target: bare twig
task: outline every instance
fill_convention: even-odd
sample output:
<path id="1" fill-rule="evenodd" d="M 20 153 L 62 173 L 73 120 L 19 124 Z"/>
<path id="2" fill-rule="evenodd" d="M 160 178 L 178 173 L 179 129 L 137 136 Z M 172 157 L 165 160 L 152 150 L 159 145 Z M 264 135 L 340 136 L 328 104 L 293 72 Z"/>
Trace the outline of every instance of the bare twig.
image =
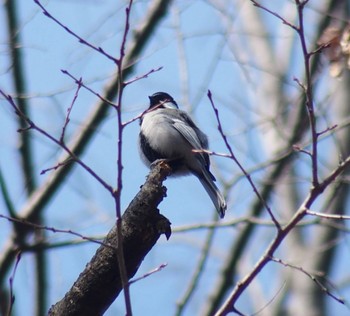
<path id="1" fill-rule="evenodd" d="M 58 139 L 51 135 L 47 132 L 38 126 L 28 117 L 21 111 L 14 101 L 10 95 L 6 95 L 0 88 L 0 94 L 10 103 L 14 110 L 16 115 L 21 117 L 28 125 L 28 127 L 24 129 L 18 130 L 21 132 L 27 131 L 27 130 L 31 129 L 35 130 L 66 151 L 71 159 L 76 162 L 80 165 L 89 173 L 104 187 L 113 195 L 115 190 L 106 182 L 92 169 L 80 159 L 63 143 Z"/>
<path id="2" fill-rule="evenodd" d="M 71 74 L 68 70 L 63 70 L 62 68 L 61 72 L 69 77 L 74 80 L 77 85 L 80 85 L 90 92 L 96 96 L 103 102 L 107 104 L 113 106 L 111 107 L 116 107 L 115 103 L 112 103 L 114 102 L 108 100 L 95 91 L 85 84 L 83 82 L 81 79 L 82 78 L 78 79 Z"/>
<path id="3" fill-rule="evenodd" d="M 275 224 L 270 220 L 265 220 L 257 217 L 248 216 L 244 217 L 240 217 L 230 220 L 223 222 L 216 222 L 202 223 L 190 225 L 185 225 L 173 228 L 171 232 L 176 233 L 189 232 L 197 230 L 217 228 L 231 228 L 238 225 L 246 223 L 253 224 L 266 227 L 275 228 Z M 302 221 L 296 226 L 301 227 L 308 226 L 312 225 L 319 224 L 319 219 L 312 219 L 314 220 Z M 279 225 L 284 226 L 288 224 L 283 222 Z"/>
<path id="4" fill-rule="evenodd" d="M 250 0 L 253 4 L 255 6 L 265 11 L 279 19 L 282 23 L 290 27 L 296 31 L 298 31 L 298 27 L 286 20 L 280 15 L 278 13 L 271 10 L 266 7 L 263 6 L 256 1 L 254 0 Z"/>
<path id="5" fill-rule="evenodd" d="M 106 244 L 94 238 L 89 237 L 76 232 L 71 230 L 59 229 L 55 227 L 46 226 L 34 223 L 24 219 L 19 218 L 15 218 L 0 214 L 0 218 L 2 218 L 14 223 L 21 224 L 36 230 L 43 230 L 50 231 L 54 233 L 58 233 L 69 234 L 78 237 L 82 240 L 89 241 L 103 246 L 115 248 L 114 246 Z"/>
<path id="6" fill-rule="evenodd" d="M 281 228 L 280 224 L 278 222 L 269 206 L 262 196 L 259 192 L 251 178 L 250 174 L 247 173 L 244 168 L 238 160 L 234 154 L 231 145 L 230 145 L 226 136 L 224 133 L 220 119 L 218 110 L 216 107 L 212 98 L 212 95 L 210 90 L 209 89 L 207 94 L 213 109 L 215 113 L 218 125 L 218 129 L 221 136 L 230 154 L 230 158 L 233 159 L 240 169 L 244 174 L 252 187 L 255 193 L 262 203 L 266 209 L 275 225 L 278 230 L 282 229 Z"/>
<path id="7" fill-rule="evenodd" d="M 320 193 L 320 192 L 313 189 L 290 221 L 285 227 L 278 231 L 277 235 L 270 244 L 267 248 L 264 253 L 255 265 L 253 269 L 240 281 L 237 284 L 227 299 L 222 306 L 215 315 L 220 316 L 225 315 L 233 310 L 237 300 L 249 285 L 266 265 L 270 260 L 271 257 L 273 257 L 274 253 L 292 229 L 303 219 L 306 214 L 307 209 L 311 206 Z"/>
<path id="8" fill-rule="evenodd" d="M 350 220 L 350 216 L 343 215 L 339 214 L 327 214 L 323 213 L 315 212 L 308 210 L 307 209 L 307 214 L 313 216 L 315 216 L 328 219 L 348 220 Z"/>
<path id="9" fill-rule="evenodd" d="M 115 201 L 116 215 L 117 236 L 119 241 L 117 247 L 118 263 L 122 284 L 124 291 L 124 297 L 127 316 L 132 316 L 132 308 L 130 296 L 128 277 L 125 262 L 123 246 L 122 221 L 121 198 L 121 193 L 123 185 L 122 177 L 123 167 L 122 155 L 123 147 L 123 130 L 124 128 L 122 120 L 122 101 L 125 84 L 123 77 L 123 72 L 125 53 L 125 49 L 130 26 L 129 22 L 131 9 L 132 8 L 133 0 L 129 0 L 129 4 L 125 10 L 126 15 L 125 22 L 124 31 L 120 48 L 120 55 L 117 62 L 118 82 L 118 98 L 117 105 L 115 108 L 117 112 L 118 132 L 117 139 L 117 188 L 114 192 L 113 196 Z"/>
<path id="10" fill-rule="evenodd" d="M 6 315 L 10 316 L 12 315 L 12 311 L 15 299 L 15 296 L 13 290 L 13 286 L 14 280 L 19 263 L 21 259 L 21 252 L 18 252 L 16 257 L 16 261 L 14 266 L 13 271 L 9 279 L 10 291 L 10 298 L 8 314 Z"/>
<path id="11" fill-rule="evenodd" d="M 308 213 L 308 211 L 318 196 L 320 196 L 323 192 L 349 165 L 349 157 L 344 161 L 324 180 L 320 183 L 318 177 L 318 158 L 317 145 L 319 133 L 317 133 L 316 126 L 316 118 L 314 112 L 313 94 L 311 76 L 310 58 L 312 55 L 307 51 L 303 22 L 303 10 L 307 1 L 300 2 L 296 0 L 299 19 L 299 28 L 287 22 L 277 14 L 254 1 L 252 1 L 256 6 L 272 14 L 294 29 L 299 35 L 302 47 L 306 77 L 306 83 L 302 84 L 299 80 L 296 80 L 303 90 L 306 96 L 306 106 L 309 116 L 309 121 L 312 138 L 312 152 L 310 153 L 312 162 L 312 184 L 309 194 L 287 225 L 277 231 L 277 235 L 270 244 L 263 255 L 256 264 L 250 273 L 249 273 L 239 282 L 231 293 L 229 297 L 215 315 L 219 316 L 224 315 L 232 311 L 241 314 L 235 307 L 235 303 L 248 286 L 271 259 L 274 253 L 289 233 Z M 340 299 L 329 295 L 341 303 L 345 303 Z"/>
<path id="12" fill-rule="evenodd" d="M 337 301 L 342 304 L 345 304 L 345 301 L 343 299 L 336 296 L 329 291 L 318 279 L 318 278 L 313 275 L 305 270 L 303 267 L 297 266 L 286 262 L 279 258 L 273 257 L 270 258 L 270 259 L 287 267 L 290 267 L 297 270 L 301 272 L 307 276 L 319 286 L 322 291 Z M 317 273 L 321 275 L 319 276 L 324 276 L 319 272 Z"/>
<path id="13" fill-rule="evenodd" d="M 59 169 L 61 167 L 63 167 L 70 163 L 74 162 L 74 160 L 70 158 L 66 159 L 68 160 L 62 162 L 58 162 L 55 166 L 44 169 L 40 172 L 41 175 L 45 174 L 47 172 L 51 171 L 55 171 Z"/>
<path id="14" fill-rule="evenodd" d="M 150 70 L 144 74 L 130 79 L 130 80 L 124 82 L 124 86 L 126 86 L 143 79 L 148 78 L 148 76 L 163 69 L 163 68 L 161 65 L 160 67 L 153 69 Z"/>
<path id="15" fill-rule="evenodd" d="M 140 277 L 134 279 L 129 281 L 129 285 L 133 284 L 134 283 L 142 280 L 156 273 L 161 271 L 162 270 L 166 267 L 167 267 L 167 263 L 165 263 L 158 266 L 158 267 L 146 273 Z"/>
<path id="16" fill-rule="evenodd" d="M 318 137 L 319 135 L 316 128 L 316 120 L 314 107 L 313 92 L 313 86 L 311 76 L 310 59 L 312 55 L 308 51 L 305 35 L 304 24 L 304 19 L 303 14 L 305 5 L 309 1 L 302 1 L 296 0 L 297 7 L 299 20 L 299 27 L 295 29 L 299 37 L 302 49 L 303 56 L 304 62 L 304 67 L 306 79 L 304 90 L 306 97 L 306 106 L 309 117 L 309 122 L 311 131 L 312 143 L 312 152 L 311 156 L 312 164 L 312 182 L 313 186 L 318 186 L 319 182 L 318 177 Z"/>
<path id="17" fill-rule="evenodd" d="M 133 118 L 123 123 L 122 122 L 123 128 L 128 125 L 139 119 L 145 114 L 149 112 L 153 111 L 159 107 L 163 106 L 162 105 L 162 101 L 161 103 L 158 103 L 160 104 L 156 106 L 151 108 L 151 109 L 148 108 Z M 194 149 L 193 151 L 195 151 Z"/>
<path id="18" fill-rule="evenodd" d="M 129 48 L 125 56 L 125 62 L 126 66 L 123 70 L 123 78 L 127 77 L 134 71 L 135 60 L 138 59 L 148 41 L 161 20 L 166 15 L 168 8 L 172 2 L 168 0 L 154 0 L 152 4 L 139 25 L 135 29 L 129 43 Z M 63 183 L 64 178 L 71 172 L 73 164 L 67 164 L 50 175 L 35 192 L 30 197 L 26 203 L 18 213 L 19 216 L 29 220 L 38 216 L 43 210 L 54 194 Z M 74 134 L 70 143 L 70 149 L 78 156 L 83 153 L 98 127 L 106 117 L 110 108 L 108 103 L 100 99 L 93 107 L 92 111 L 88 114 L 80 129 Z M 6 276 L 16 255 L 13 249 L 16 247 L 11 236 L 6 243 L 0 255 L 0 282 L 2 282 Z M 113 100 L 117 94 L 119 78 L 115 76 L 104 86 L 104 100 Z M 71 157 L 64 151 L 59 161 L 65 161 Z M 30 231 L 24 233 L 28 235 Z"/>
<path id="19" fill-rule="evenodd" d="M 65 133 L 67 127 L 70 121 L 70 115 L 74 105 L 76 101 L 80 90 L 82 86 L 82 78 L 80 78 L 77 82 L 77 88 L 72 101 L 69 107 L 68 107 L 64 125 L 63 125 L 61 134 L 60 139 L 60 143 L 64 143 Z"/>
<path id="20" fill-rule="evenodd" d="M 52 15 L 51 15 L 41 3 L 39 0 L 34 0 L 34 1 L 43 11 L 44 15 L 45 15 L 50 19 L 52 20 L 61 27 L 67 32 L 77 39 L 81 43 L 96 51 L 112 61 L 116 64 L 118 63 L 118 60 L 114 57 L 106 52 L 103 48 L 95 46 L 84 39 L 77 34 Z"/>

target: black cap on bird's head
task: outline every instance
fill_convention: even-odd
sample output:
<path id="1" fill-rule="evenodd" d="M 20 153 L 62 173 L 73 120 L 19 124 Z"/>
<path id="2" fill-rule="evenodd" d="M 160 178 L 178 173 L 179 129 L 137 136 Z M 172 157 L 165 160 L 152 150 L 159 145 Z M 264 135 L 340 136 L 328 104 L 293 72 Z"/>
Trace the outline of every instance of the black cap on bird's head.
<path id="1" fill-rule="evenodd" d="M 168 94 L 164 92 L 157 92 L 150 96 L 149 95 L 150 103 L 150 109 L 154 107 L 165 108 L 176 109 L 179 107 L 178 106 L 174 99 Z"/>

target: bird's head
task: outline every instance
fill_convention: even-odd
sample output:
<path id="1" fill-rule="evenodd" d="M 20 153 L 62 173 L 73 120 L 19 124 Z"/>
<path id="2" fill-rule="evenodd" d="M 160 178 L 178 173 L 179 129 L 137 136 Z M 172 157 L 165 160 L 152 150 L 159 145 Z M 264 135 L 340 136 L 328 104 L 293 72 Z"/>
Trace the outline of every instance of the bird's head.
<path id="1" fill-rule="evenodd" d="M 170 95 L 164 92 L 157 92 L 150 96 L 149 97 L 150 101 L 150 105 L 149 109 L 151 109 L 155 107 L 160 108 L 178 109 L 178 105 Z"/>

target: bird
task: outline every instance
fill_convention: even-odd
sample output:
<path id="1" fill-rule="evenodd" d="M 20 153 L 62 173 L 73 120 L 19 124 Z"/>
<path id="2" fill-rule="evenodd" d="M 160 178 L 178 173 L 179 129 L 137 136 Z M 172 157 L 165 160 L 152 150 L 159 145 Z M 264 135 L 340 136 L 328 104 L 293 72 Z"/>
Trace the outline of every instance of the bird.
<path id="1" fill-rule="evenodd" d="M 140 119 L 139 150 L 142 159 L 149 168 L 151 164 L 157 160 L 164 160 L 168 163 L 172 170 L 171 176 L 179 176 L 192 174 L 198 178 L 211 199 L 220 217 L 224 217 L 227 206 L 225 199 L 214 182 L 216 179 L 209 169 L 210 165 L 209 154 L 203 150 L 208 149 L 208 137 L 197 126 L 186 112 L 179 109 L 178 105 L 171 95 L 164 92 L 157 92 L 149 96 L 150 105 L 147 111 L 143 113 Z"/>

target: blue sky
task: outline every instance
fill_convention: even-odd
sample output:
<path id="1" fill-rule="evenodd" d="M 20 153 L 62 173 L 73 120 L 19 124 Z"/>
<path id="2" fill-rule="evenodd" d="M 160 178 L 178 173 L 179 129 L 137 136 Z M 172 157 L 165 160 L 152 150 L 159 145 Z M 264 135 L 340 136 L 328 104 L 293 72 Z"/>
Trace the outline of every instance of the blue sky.
<path id="1" fill-rule="evenodd" d="M 259 52 L 250 47 L 250 39 L 267 35 L 244 33 L 246 8 L 250 2 L 238 1 L 229 2 L 193 1 L 176 1 L 150 41 L 137 64 L 135 76 L 143 75 L 152 69 L 163 68 L 146 79 L 137 81 L 125 89 L 123 101 L 123 121 L 136 116 L 148 107 L 148 96 L 158 91 L 166 91 L 176 99 L 183 109 L 189 110 L 197 123 L 209 136 L 211 150 L 218 152 L 227 152 L 217 128 L 216 119 L 205 92 L 210 89 L 221 116 L 223 127 L 240 162 L 248 169 L 266 161 L 271 155 L 269 141 L 265 132 L 269 127 L 260 111 L 261 106 L 270 106 L 259 99 L 259 89 L 268 72 L 259 62 Z M 103 56 L 83 45 L 44 15 L 33 1 L 19 0 L 18 4 L 20 15 L 20 30 L 22 39 L 27 88 L 32 116 L 37 124 L 54 135 L 59 137 L 67 108 L 73 99 L 76 87 L 73 81 L 60 70 L 67 70 L 99 93 L 116 71 L 115 65 Z M 176 302 L 182 294 L 195 266 L 206 235 L 204 230 L 173 234 L 169 242 L 162 237 L 141 266 L 138 276 L 164 263 L 169 264 L 165 269 L 131 286 L 131 295 L 135 315 L 174 315 Z M 105 234 L 114 223 L 115 216 L 113 199 L 86 171 L 76 167 L 66 183 L 59 191 L 45 211 L 47 225 L 76 231 L 89 236 Z M 99 0 L 83 1 L 52 1 L 42 1 L 49 12 L 80 36 L 114 56 L 118 56 L 125 17 L 124 10 L 126 1 Z M 169 218 L 174 227 L 211 221 L 215 210 L 196 177 L 167 179 L 167 197 L 160 206 L 162 213 Z M 96 244 L 88 244 L 49 251 L 50 271 L 49 304 L 54 303 L 64 295 L 96 250 Z M 16 152 L 18 142 L 14 117 L 10 108 L 1 99 L 0 118 L 3 127 L 0 136 L 0 165 L 5 177 L 9 182 L 10 194 L 17 208 L 21 208 L 26 202 L 25 192 L 17 166 L 19 159 Z M 117 175 L 116 159 L 117 151 L 117 137 L 116 114 L 111 110 L 108 117 L 81 158 L 110 184 L 115 186 Z M 239 231 L 239 227 L 217 230 L 204 277 L 184 315 L 199 315 L 204 299 L 214 285 L 221 263 L 225 260 L 228 246 Z M 122 200 L 124 210 L 142 184 L 148 171 L 139 158 L 137 144 L 139 126 L 136 120 L 126 128 L 123 141 L 124 175 Z M 32 277 L 33 258 L 30 254 L 22 257 L 15 279 L 16 302 L 15 308 L 19 316 L 32 307 Z M 35 165 L 38 183 L 43 183 L 48 175 L 39 176 L 40 171 L 55 165 L 61 150 L 41 136 L 34 135 Z M 246 180 L 241 179 L 229 194 L 226 220 L 245 215 L 254 193 Z M 82 88 L 74 107 L 66 135 L 68 140 L 84 121 L 96 102 L 96 97 Z M 271 40 L 270 45 L 277 47 L 292 42 L 293 33 L 270 16 L 263 15 Z M 13 89 L 10 80 L 6 33 L 4 27 L 0 32 L 0 87 L 9 93 Z M 229 159 L 212 157 L 213 174 L 227 181 L 242 175 L 238 167 Z M 246 265 L 239 274 L 244 275 L 263 251 L 274 234 L 273 228 L 263 228 L 256 236 L 260 242 L 255 255 L 244 257 Z M 289 90 L 291 99 L 299 92 L 292 76 L 302 76 L 300 56 L 293 59 L 293 66 L 285 88 Z M 135 1 L 131 17 L 131 33 L 145 15 L 150 1 Z M 123 313 L 124 306 L 121 295 L 105 315 Z M 47 233 L 50 242 L 74 239 L 71 235 Z M 282 286 L 277 280 L 273 280 L 273 288 L 264 296 L 266 304 Z M 0 240 L 5 240 L 9 233 L 9 223 L 0 220 Z M 274 0 L 274 8 L 293 18 L 290 4 L 278 5 Z M 270 265 L 259 279 L 263 287 L 270 282 Z M 313 10 L 307 10 L 310 25 L 318 16 Z M 240 302 L 240 307 L 249 306 L 250 299 L 247 293 Z M 252 174 L 257 184 L 263 180 L 263 171 Z M 343 311 L 339 305 L 330 300 L 330 305 Z M 307 175 L 300 183 L 308 187 Z M 308 26 L 307 31 L 312 38 L 312 27 Z M 345 245 L 346 259 L 350 253 Z M 2 6 L 0 16 L 4 15 Z"/>

